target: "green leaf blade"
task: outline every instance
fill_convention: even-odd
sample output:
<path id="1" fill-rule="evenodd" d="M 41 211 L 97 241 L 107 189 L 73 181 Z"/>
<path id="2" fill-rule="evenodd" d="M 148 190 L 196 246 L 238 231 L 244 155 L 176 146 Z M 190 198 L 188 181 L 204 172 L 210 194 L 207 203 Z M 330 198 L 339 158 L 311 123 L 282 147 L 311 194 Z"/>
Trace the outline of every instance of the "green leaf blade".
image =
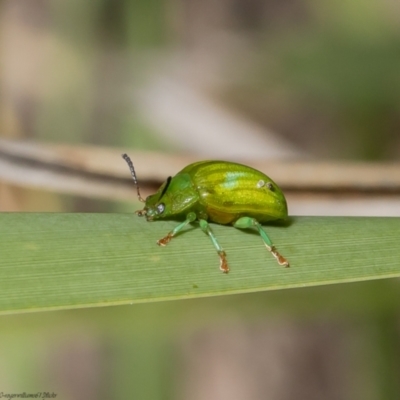
<path id="1" fill-rule="evenodd" d="M 227 276 L 218 269 L 218 257 L 209 239 L 195 224 L 172 240 L 164 249 L 156 245 L 156 240 L 162 237 L 176 225 L 175 221 L 149 223 L 133 214 L 85 214 L 5 213 L 0 215 L 0 313 L 4 313 L 110 305 L 260 291 L 394 277 L 400 276 L 400 220 L 395 218 L 293 217 L 289 226 L 264 226 L 279 251 L 292 263 L 290 268 L 281 268 L 263 245 L 258 234 L 245 232 L 226 226 L 212 225 L 213 231 L 226 252 L 231 271 Z"/>

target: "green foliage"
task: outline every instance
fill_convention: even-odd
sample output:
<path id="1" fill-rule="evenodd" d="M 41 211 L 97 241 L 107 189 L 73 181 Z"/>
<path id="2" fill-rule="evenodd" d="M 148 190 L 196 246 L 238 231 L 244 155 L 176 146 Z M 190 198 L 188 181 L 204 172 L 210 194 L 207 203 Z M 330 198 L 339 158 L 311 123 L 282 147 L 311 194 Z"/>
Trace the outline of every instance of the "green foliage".
<path id="1" fill-rule="evenodd" d="M 265 249 L 258 235 L 239 231 L 231 227 L 212 225 L 212 229 L 226 251 L 231 271 L 227 276 L 218 270 L 218 257 L 208 237 L 199 229 L 189 229 L 176 237 L 165 249 L 156 246 L 156 240 L 162 237 L 177 224 L 173 221 L 149 223 L 131 214 L 32 214 L 6 213 L 0 215 L 0 252 L 1 256 L 0 277 L 0 313 L 10 313 L 24 311 L 83 307 L 209 296 L 299 287 L 400 276 L 400 226 L 398 218 L 348 218 L 294 217 L 289 226 L 268 226 L 266 230 L 282 254 L 290 260 L 292 268 L 282 269 Z"/>

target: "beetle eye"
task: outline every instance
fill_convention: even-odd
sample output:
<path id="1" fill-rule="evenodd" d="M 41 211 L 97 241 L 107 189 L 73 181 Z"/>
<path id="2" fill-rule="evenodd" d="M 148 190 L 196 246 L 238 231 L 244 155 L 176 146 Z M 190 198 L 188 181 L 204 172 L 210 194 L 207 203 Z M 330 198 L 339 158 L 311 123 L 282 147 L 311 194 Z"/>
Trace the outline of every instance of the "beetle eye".
<path id="1" fill-rule="evenodd" d="M 160 203 L 157 207 L 158 214 L 162 214 L 164 212 L 165 208 L 165 207 L 164 203 Z"/>
<path id="2" fill-rule="evenodd" d="M 274 187 L 272 183 L 270 182 L 268 182 L 267 185 L 268 189 L 272 190 L 270 191 L 274 190 Z"/>

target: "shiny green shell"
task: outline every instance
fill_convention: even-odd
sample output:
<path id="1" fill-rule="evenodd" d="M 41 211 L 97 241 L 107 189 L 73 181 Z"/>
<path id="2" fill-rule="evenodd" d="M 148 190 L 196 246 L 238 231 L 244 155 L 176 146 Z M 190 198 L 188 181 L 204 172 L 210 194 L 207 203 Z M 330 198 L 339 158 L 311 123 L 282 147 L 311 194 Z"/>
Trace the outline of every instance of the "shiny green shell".
<path id="1" fill-rule="evenodd" d="M 221 224 L 230 224 L 244 216 L 254 218 L 261 223 L 279 219 L 285 219 L 288 214 L 286 200 L 280 188 L 268 176 L 257 170 L 241 164 L 222 161 L 201 161 L 189 165 L 173 177 L 166 180 L 156 193 L 147 197 L 144 209 L 147 220 L 172 219 L 185 219 L 188 212 L 195 212 L 198 219 L 202 219 Z"/>

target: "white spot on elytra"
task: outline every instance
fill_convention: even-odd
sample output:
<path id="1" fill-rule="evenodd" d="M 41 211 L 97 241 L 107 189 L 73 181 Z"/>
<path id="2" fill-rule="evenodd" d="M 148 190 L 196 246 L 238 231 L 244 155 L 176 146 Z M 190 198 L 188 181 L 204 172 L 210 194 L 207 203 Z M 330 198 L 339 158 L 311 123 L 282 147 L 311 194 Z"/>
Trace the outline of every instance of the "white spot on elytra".
<path id="1" fill-rule="evenodd" d="M 261 188 L 265 185 L 265 181 L 261 180 L 259 180 L 256 186 L 257 188 Z"/>

